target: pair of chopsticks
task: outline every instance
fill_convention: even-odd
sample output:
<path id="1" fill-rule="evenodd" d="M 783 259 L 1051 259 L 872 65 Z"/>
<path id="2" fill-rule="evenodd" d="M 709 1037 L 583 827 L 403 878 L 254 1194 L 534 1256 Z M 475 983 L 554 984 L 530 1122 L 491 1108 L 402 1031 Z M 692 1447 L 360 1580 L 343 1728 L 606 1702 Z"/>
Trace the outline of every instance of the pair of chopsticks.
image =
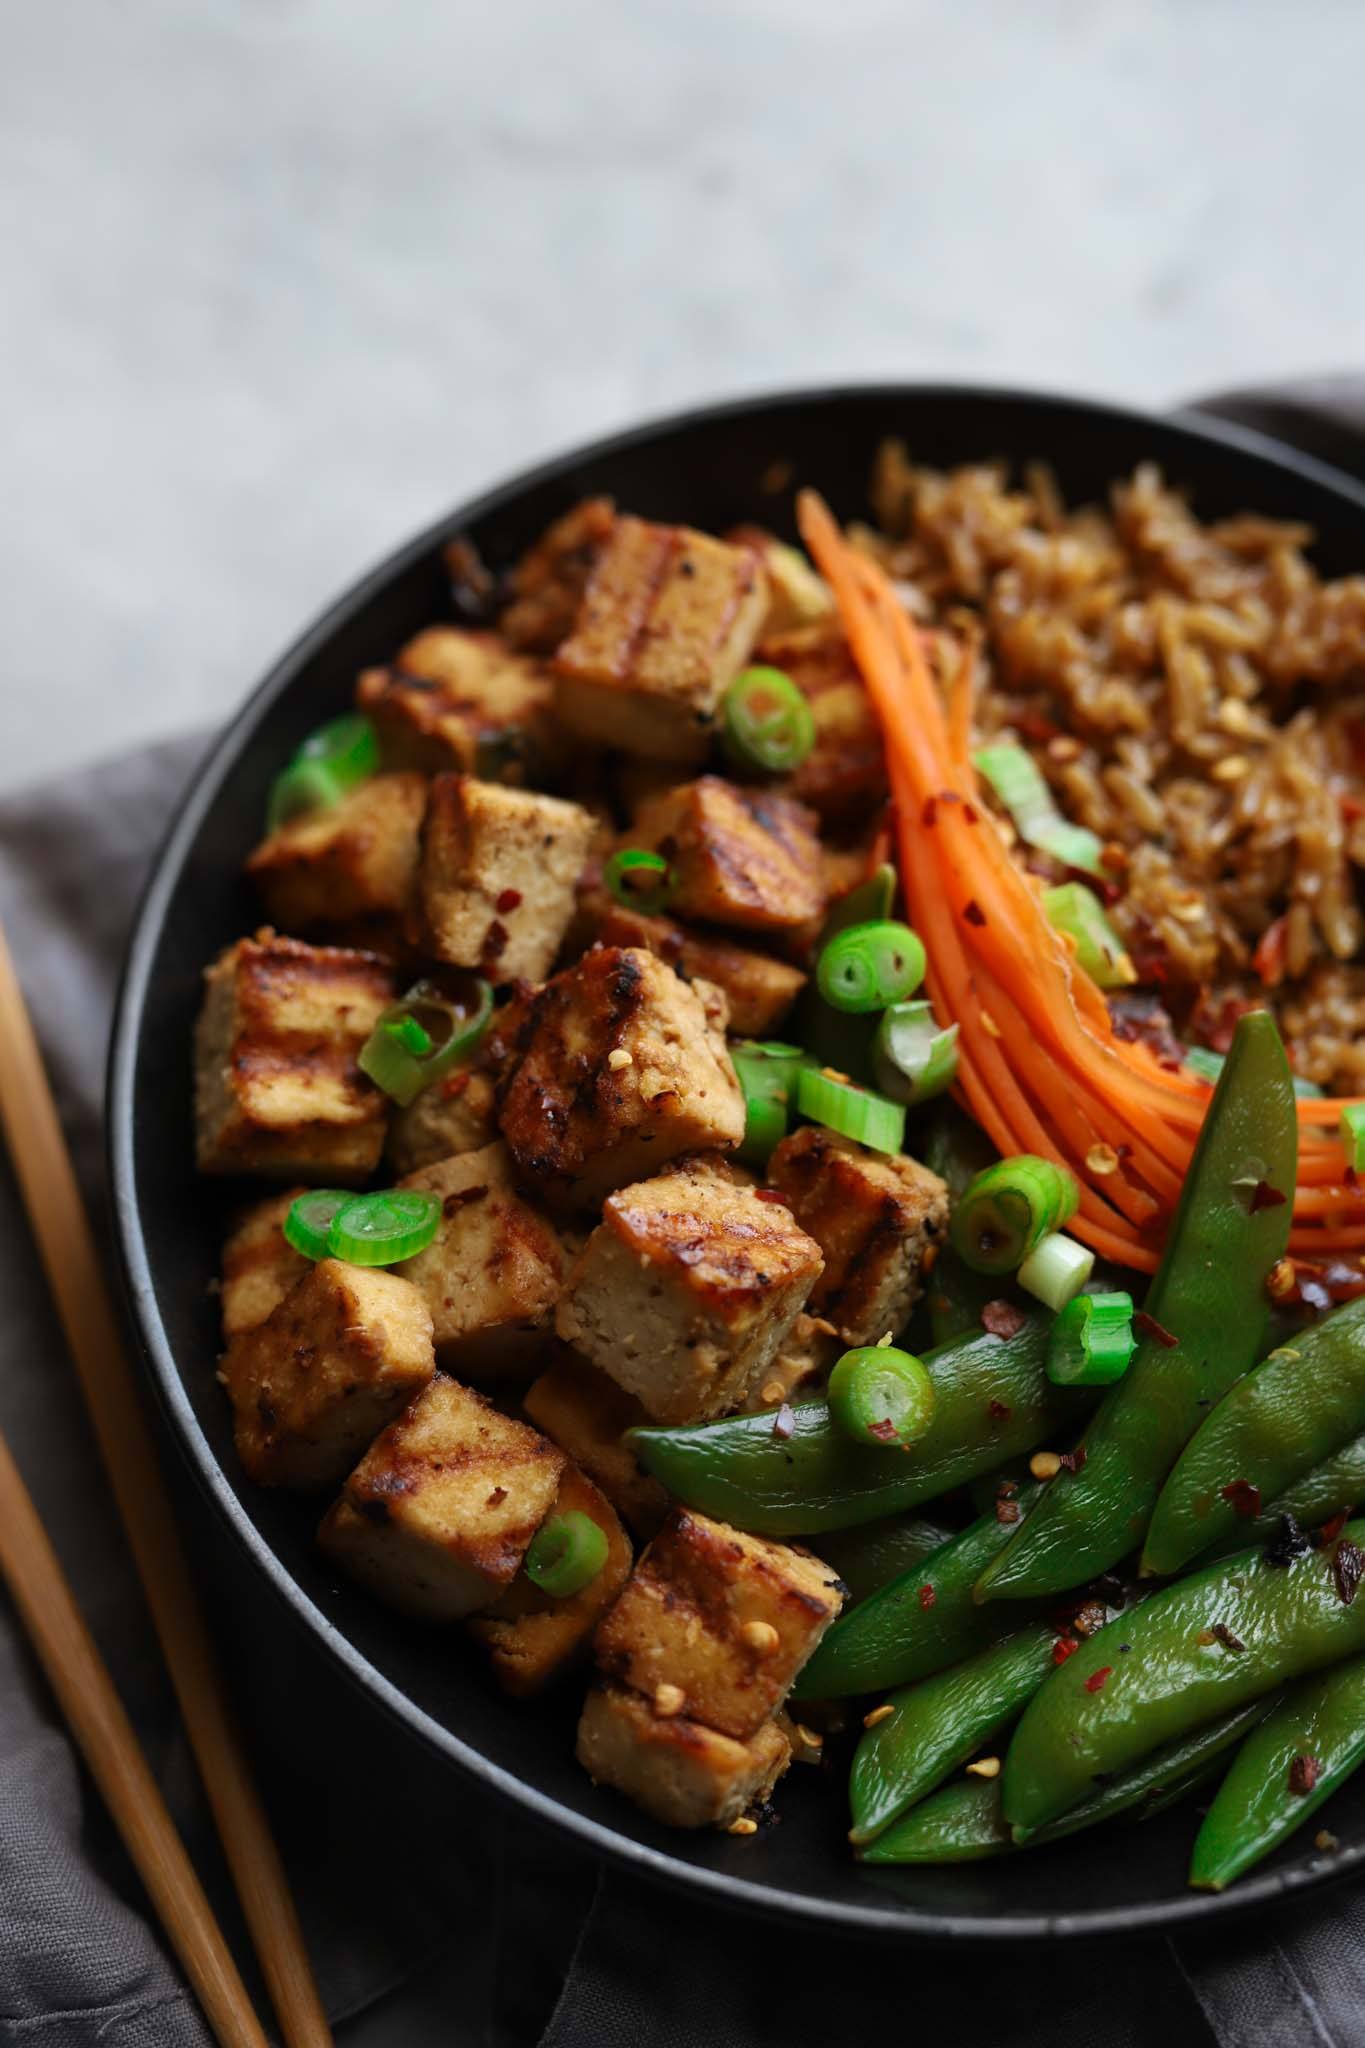
<path id="1" fill-rule="evenodd" d="M 225 1699 L 209 1636 L 197 1605 L 172 1512 L 9 949 L 0 928 L 0 1121 L 99 1447 L 270 1996 L 288 2048 L 330 2048 L 332 2038 L 310 1969 L 287 1879 Z M 201 2006 L 222 2048 L 268 2048 L 239 1973 L 14 1461 L 0 1435 L 0 1567 L 49 1681 Z"/>

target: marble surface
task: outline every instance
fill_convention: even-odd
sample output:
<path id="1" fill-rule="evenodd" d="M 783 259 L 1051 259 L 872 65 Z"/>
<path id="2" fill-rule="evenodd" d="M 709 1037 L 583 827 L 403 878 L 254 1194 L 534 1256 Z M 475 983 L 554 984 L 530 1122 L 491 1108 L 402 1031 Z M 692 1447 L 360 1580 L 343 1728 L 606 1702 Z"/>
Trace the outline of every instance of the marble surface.
<path id="1" fill-rule="evenodd" d="M 6 650 L 0 692 L 0 786 L 227 711 L 279 648 L 356 570 L 448 504 L 532 458 L 614 425 L 701 397 L 832 378 L 951 374 L 1164 402 L 1199 388 L 1360 363 L 1365 321 L 1360 225 L 1365 8 L 1346 0 L 839 0 L 597 0 L 438 4 L 440 0 L 45 0 L 7 9 L 0 91 L 0 430 Z"/>

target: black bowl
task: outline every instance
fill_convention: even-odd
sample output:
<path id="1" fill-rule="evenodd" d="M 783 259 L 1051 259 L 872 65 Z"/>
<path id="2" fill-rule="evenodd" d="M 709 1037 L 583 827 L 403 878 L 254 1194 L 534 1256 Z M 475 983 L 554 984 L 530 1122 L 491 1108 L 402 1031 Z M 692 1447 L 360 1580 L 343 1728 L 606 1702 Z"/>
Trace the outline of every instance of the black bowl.
<path id="1" fill-rule="evenodd" d="M 560 458 L 452 513 L 357 583 L 278 663 L 219 738 L 195 779 L 158 860 L 133 933 L 117 1014 L 109 1080 L 109 1143 L 118 1240 L 140 1345 L 166 1418 L 200 1484 L 259 1574 L 263 1598 L 281 1601 L 351 1679 L 427 1746 L 433 1772 L 451 1764 L 583 1843 L 640 1871 L 752 1909 L 874 1934 L 1012 1938 L 1154 1929 L 1264 1903 L 1350 1869 L 1365 1856 L 1365 1779 L 1346 1789 L 1328 1813 L 1343 1847 L 1326 1857 L 1301 1840 L 1221 1899 L 1190 1894 L 1183 1877 L 1193 1830 L 1188 1809 L 1124 1831 L 1104 1830 L 1020 1859 L 885 1875 L 858 1868 L 846 1851 L 843 1773 L 793 1770 L 781 1791 L 781 1825 L 744 1840 L 662 1831 L 614 1795 L 595 1792 L 572 1758 L 575 1700 L 512 1708 L 495 1692 L 473 1647 L 403 1622 L 336 1577 L 312 1545 L 313 1508 L 248 1485 L 233 1456 L 228 1410 L 214 1376 L 219 1334 L 210 1284 L 217 1270 L 222 1206 L 192 1174 L 191 1032 L 204 964 L 257 919 L 241 874 L 272 775 L 309 728 L 347 704 L 356 672 L 450 609 L 441 543 L 468 531 L 492 566 L 507 563 L 579 496 L 602 491 L 643 515 L 715 529 L 750 519 L 790 533 L 794 487 L 813 483 L 843 516 L 864 513 L 871 458 L 883 436 L 903 436 L 917 458 L 941 464 L 996 457 L 1049 460 L 1069 494 L 1097 495 L 1140 460 L 1156 460 L 1208 516 L 1248 509 L 1312 523 L 1322 569 L 1339 574 L 1365 561 L 1365 490 L 1326 468 L 1240 429 L 1053 398 L 950 387 L 889 387 L 804 393 L 718 407 L 657 423 Z"/>

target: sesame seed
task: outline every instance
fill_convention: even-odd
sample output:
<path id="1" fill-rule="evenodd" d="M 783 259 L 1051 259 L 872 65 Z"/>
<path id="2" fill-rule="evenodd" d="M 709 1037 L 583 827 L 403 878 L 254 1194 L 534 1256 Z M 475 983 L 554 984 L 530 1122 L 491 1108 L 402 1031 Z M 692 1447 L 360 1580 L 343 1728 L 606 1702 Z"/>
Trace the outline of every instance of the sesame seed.
<path id="1" fill-rule="evenodd" d="M 999 1776 L 1001 1769 L 1001 1759 L 995 1755 L 976 1760 L 966 1765 L 966 1774 L 989 1780 Z"/>
<path id="2" fill-rule="evenodd" d="M 1329 1830 L 1324 1828 L 1315 1835 L 1314 1846 L 1322 1852 L 1333 1852 L 1339 1847 L 1339 1839 Z"/>
<path id="3" fill-rule="evenodd" d="M 760 1390 L 760 1398 L 765 1404 L 774 1405 L 780 1403 L 784 1398 L 787 1390 L 784 1384 L 779 1380 L 774 1379 L 765 1383 Z"/>
<path id="4" fill-rule="evenodd" d="M 758 1825 L 756 1821 L 746 1816 L 741 1816 L 730 1824 L 726 1832 L 731 1835 L 743 1837 L 757 1834 Z"/>
<path id="5" fill-rule="evenodd" d="M 822 1735 L 805 1724 L 795 1723 L 794 1728 L 796 1736 L 803 1746 L 812 1749 L 822 1749 L 824 1739 Z"/>
<path id="6" fill-rule="evenodd" d="M 893 1342 L 894 1334 L 893 1330 L 888 1329 L 877 1341 L 877 1348 L 886 1348 L 891 1346 Z"/>
<path id="7" fill-rule="evenodd" d="M 608 1053 L 607 1066 L 614 1071 L 619 1071 L 629 1067 L 634 1063 L 630 1052 L 623 1048 L 617 1048 Z"/>
<path id="8" fill-rule="evenodd" d="M 665 1682 L 656 1687 L 653 1696 L 653 1705 L 656 1715 L 662 1718 L 670 1718 L 679 1714 L 686 1702 L 686 1696 L 682 1688 L 672 1683 Z"/>
<path id="9" fill-rule="evenodd" d="M 865 1729 L 872 1729 L 891 1716 L 895 1710 L 892 1704 L 884 1703 L 868 1712 L 863 1718 L 863 1725 Z"/>
<path id="10" fill-rule="evenodd" d="M 1097 1176 L 1109 1176 L 1118 1170 L 1119 1162 L 1117 1153 L 1109 1144 L 1097 1143 L 1087 1153 L 1085 1163 L 1088 1171 Z"/>
<path id="11" fill-rule="evenodd" d="M 1058 1454 L 1048 1451 L 1039 1451 L 1030 1458 L 1029 1469 L 1032 1476 L 1037 1480 L 1044 1481 L 1053 1479 L 1061 1469 L 1061 1460 Z"/>
<path id="12" fill-rule="evenodd" d="M 771 1655 L 779 1646 L 780 1638 L 778 1631 L 772 1624 L 761 1620 L 753 1620 L 743 1625 L 741 1635 L 746 1644 L 759 1656 Z"/>

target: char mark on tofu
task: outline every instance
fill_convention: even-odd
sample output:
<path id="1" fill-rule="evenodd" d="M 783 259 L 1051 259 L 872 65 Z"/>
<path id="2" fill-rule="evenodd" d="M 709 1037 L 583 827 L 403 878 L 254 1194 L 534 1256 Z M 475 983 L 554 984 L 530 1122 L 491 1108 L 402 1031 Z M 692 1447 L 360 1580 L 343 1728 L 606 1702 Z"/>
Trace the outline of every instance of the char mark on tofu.
<path id="1" fill-rule="evenodd" d="M 798 1222 L 821 1247 L 825 1269 L 811 1292 L 809 1308 L 835 1326 L 845 1343 L 855 1346 L 875 1343 L 888 1331 L 899 1332 L 922 1293 L 925 1255 L 946 1231 L 949 1202 L 947 1185 L 923 1165 L 907 1157 L 878 1154 L 818 1126 L 806 1126 L 782 1140 L 769 1159 L 768 1183 L 784 1196 Z"/>
<path id="2" fill-rule="evenodd" d="M 741 1406 L 764 1378 L 822 1268 L 820 1250 L 783 1205 L 761 1201 L 739 1169 L 715 1155 L 695 1158 L 612 1195 L 571 1272 L 555 1318 L 558 1335 L 618 1381 L 657 1420 L 675 1423 L 705 1419 Z"/>
<path id="3" fill-rule="evenodd" d="M 565 1465 L 563 1453 L 525 1424 L 502 1414 L 477 1393 L 439 1373 L 372 1445 L 320 1526 L 319 1542 L 330 1557 L 388 1605 L 431 1622 L 456 1622 L 492 1604 L 518 1573 L 532 1537 L 553 1504 Z"/>
<path id="4" fill-rule="evenodd" d="M 211 1174 L 247 1174 L 347 1185 L 364 1180 L 378 1164 L 386 1129 L 387 1100 L 360 1072 L 356 1057 L 382 1011 L 395 999 L 390 965 L 373 955 L 349 949 L 312 946 L 265 930 L 228 948 L 209 970 L 196 1033 L 196 1133 L 198 1170 Z"/>
<path id="5" fill-rule="evenodd" d="M 431 1317 L 417 1289 L 392 1273 L 326 1259 L 311 1267 L 263 1322 L 232 1340 L 219 1373 L 234 1408 L 236 1448 L 249 1475 L 262 1484 L 313 1492 L 337 1483 L 373 1438 L 430 1379 L 434 1370 Z"/>
<path id="6" fill-rule="evenodd" d="M 576 1755 L 594 1783 L 615 1788 L 662 1825 L 685 1828 L 710 1826 L 725 1829 L 766 1800 L 792 1759 L 790 1741 L 774 1721 L 766 1724 L 747 1742 L 739 1742 L 682 1715 L 658 1715 L 652 1704 L 626 1688 L 605 1684 L 589 1692 L 579 1724 Z"/>
<path id="7" fill-rule="evenodd" d="M 565 724 L 585 738 L 659 760 L 701 762 L 708 750 L 721 697 L 749 655 L 769 604 L 767 585 L 758 554 L 691 531 L 624 517 L 617 519 L 593 570 L 572 630 L 556 654 L 559 713 Z"/>
<path id="8" fill-rule="evenodd" d="M 550 1516 L 584 1514 L 602 1529 L 608 1545 L 602 1569 L 574 1595 L 558 1599 L 539 1590 L 523 1572 L 517 1576 L 485 1614 L 469 1621 L 470 1633 L 487 1648 L 494 1673 L 508 1693 L 521 1698 L 538 1692 L 579 1664 L 597 1623 L 624 1585 L 631 1568 L 632 1548 L 613 1506 L 583 1472 L 570 1463 L 564 1469 Z"/>
<path id="9" fill-rule="evenodd" d="M 686 980 L 705 979 L 722 990 L 726 998 L 731 1032 L 740 1037 L 770 1036 L 789 1013 L 807 978 L 799 969 L 762 952 L 741 946 L 725 932 L 684 925 L 669 917 L 648 915 L 615 903 L 604 891 L 587 897 L 582 907 L 590 935 L 605 946 L 643 948 L 669 964 Z"/>
<path id="10" fill-rule="evenodd" d="M 494 982 L 541 978 L 552 964 L 574 911 L 576 886 L 598 827 L 591 813 L 573 802 L 456 775 L 440 775 L 433 780 L 423 828 L 418 880 L 420 923 L 426 946 L 442 961 L 481 973 Z"/>
<path id="11" fill-rule="evenodd" d="M 407 1174 L 455 1155 L 483 1148 L 497 1139 L 493 1078 L 476 1067 L 461 1067 L 423 1089 L 408 1106 L 394 1110 L 385 1151 L 390 1163 L 398 1174 Z"/>
<path id="12" fill-rule="evenodd" d="M 821 914 L 826 900 L 816 817 L 802 805 L 774 792 L 745 788 L 712 774 L 651 797 L 642 805 L 623 842 L 659 851 L 670 863 L 671 908 L 677 915 L 750 931 L 781 931 L 808 924 Z"/>
<path id="13" fill-rule="evenodd" d="M 643 1405 L 603 1372 L 562 1345 L 555 1348 L 549 1364 L 527 1391 L 523 1403 L 526 1416 L 578 1464 L 639 1536 L 647 1539 L 658 1527 L 668 1509 L 668 1496 L 659 1482 L 643 1471 L 625 1436 L 629 1430 L 649 1420 Z"/>
<path id="14" fill-rule="evenodd" d="M 401 917 L 406 910 L 416 875 L 419 829 L 426 803 L 427 779 L 416 773 L 384 773 L 369 778 L 332 807 L 306 812 L 278 827 L 252 852 L 246 867 L 274 924 L 295 931 Z"/>
<path id="15" fill-rule="evenodd" d="M 613 500 L 601 497 L 582 501 L 552 525 L 512 571 L 508 580 L 511 599 L 499 622 L 501 632 L 513 647 L 550 655 L 571 631 L 594 567 L 612 532 L 615 517 Z"/>
<path id="16" fill-rule="evenodd" d="M 426 629 L 407 643 L 393 666 L 363 671 L 357 685 L 356 706 L 374 721 L 386 767 L 436 774 L 449 771 L 475 774 L 500 782 L 525 783 L 553 777 L 563 769 L 567 756 L 566 741 L 553 711 L 553 683 L 544 667 L 512 649 L 494 633 L 443 626 Z"/>
<path id="17" fill-rule="evenodd" d="M 296 1187 L 251 1205 L 238 1214 L 223 1247 L 220 1302 L 224 1343 L 258 1327 L 311 1269 L 309 1261 L 290 1246 L 283 1234 L 283 1223 L 294 1200 L 306 1190 Z"/>
<path id="18" fill-rule="evenodd" d="M 531 1002 L 498 1088 L 500 1128 L 523 1182 L 559 1208 L 593 1210 L 608 1193 L 690 1151 L 738 1145 L 744 1130 L 744 1100 L 724 1043 L 725 998 L 708 983 L 685 984 L 671 968 L 644 950 L 599 947 L 553 978 Z"/>

